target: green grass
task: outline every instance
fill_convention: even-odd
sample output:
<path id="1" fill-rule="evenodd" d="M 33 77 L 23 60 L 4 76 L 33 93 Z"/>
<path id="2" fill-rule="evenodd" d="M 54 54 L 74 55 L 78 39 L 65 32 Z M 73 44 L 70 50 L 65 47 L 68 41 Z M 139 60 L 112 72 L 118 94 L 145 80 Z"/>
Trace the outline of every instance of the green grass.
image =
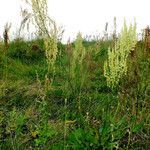
<path id="1" fill-rule="evenodd" d="M 108 87 L 106 80 L 103 74 L 103 64 L 107 57 L 107 50 L 112 41 L 100 41 L 100 45 L 97 49 L 95 41 L 90 42 L 84 41 L 83 44 L 90 55 L 90 59 L 84 59 L 83 61 L 88 64 L 87 80 L 80 89 L 79 75 L 75 80 L 70 80 L 69 67 L 69 59 L 66 50 L 67 46 L 60 43 L 58 44 L 59 52 L 55 67 L 55 75 L 52 82 L 52 73 L 47 74 L 47 66 L 44 54 L 43 40 L 29 41 L 18 40 L 10 43 L 7 55 L 4 57 L 3 48 L 0 49 L 0 106 L 0 149 L 10 149 L 14 150 L 27 149 L 59 149 L 109 149 L 132 149 L 134 150 L 139 149 L 148 150 L 150 146 L 149 140 L 150 134 L 150 100 L 150 78 L 149 74 L 150 70 L 150 56 L 144 53 L 145 50 L 142 42 L 137 44 L 136 55 L 135 61 L 129 57 L 129 69 L 128 73 L 119 84 L 119 88 L 113 90 Z M 138 74 L 134 74 L 137 68 Z M 45 81 L 45 75 L 49 78 Z M 38 48 L 35 50 L 34 44 Z M 71 46 L 74 47 L 74 42 Z"/>

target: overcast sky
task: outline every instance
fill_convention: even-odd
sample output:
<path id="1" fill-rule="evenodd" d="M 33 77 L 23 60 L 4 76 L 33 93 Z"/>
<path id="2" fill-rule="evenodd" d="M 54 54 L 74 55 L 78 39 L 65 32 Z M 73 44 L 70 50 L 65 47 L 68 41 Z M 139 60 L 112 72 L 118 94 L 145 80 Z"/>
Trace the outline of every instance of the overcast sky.
<path id="1" fill-rule="evenodd" d="M 126 19 L 128 24 L 129 23 L 134 21 L 134 16 L 136 19 L 138 32 L 140 32 L 142 28 L 143 28 L 150 24 L 150 16 L 149 14 L 150 0 L 48 0 L 49 4 L 49 14 L 59 25 L 64 27 L 65 30 L 64 37 L 63 41 L 65 41 L 69 38 L 74 39 L 76 35 L 79 31 L 83 33 L 83 35 L 90 34 L 94 34 L 103 33 L 104 28 L 107 21 L 109 23 L 108 28 L 110 32 L 113 30 L 113 17 L 116 16 L 117 20 L 117 30 L 119 31 L 123 23 L 124 16 Z M 23 0 L 0 0 L 0 35 L 2 36 L 3 29 L 6 22 L 11 22 L 12 24 L 11 32 L 16 32 L 19 27 L 21 20 L 20 13 L 21 1 Z M 23 4 L 22 7 L 24 7 Z"/>

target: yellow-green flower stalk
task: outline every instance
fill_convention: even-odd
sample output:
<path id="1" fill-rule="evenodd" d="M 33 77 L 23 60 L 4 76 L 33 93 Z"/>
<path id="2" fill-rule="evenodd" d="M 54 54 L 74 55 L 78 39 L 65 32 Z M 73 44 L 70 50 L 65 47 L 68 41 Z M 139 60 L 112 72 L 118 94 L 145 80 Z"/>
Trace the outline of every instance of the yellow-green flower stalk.
<path id="1" fill-rule="evenodd" d="M 118 41 L 114 44 L 116 45 L 111 49 L 109 47 L 108 54 L 108 59 L 105 61 L 104 66 L 104 76 L 106 77 L 108 86 L 113 88 L 118 85 L 119 82 L 121 78 L 125 75 L 126 75 L 127 71 L 127 59 L 129 54 L 133 49 L 135 47 L 137 40 L 136 29 L 136 25 L 135 23 L 133 27 L 132 24 L 131 24 L 129 28 L 127 27 L 126 22 L 127 21 L 124 21 L 124 25 L 122 29 L 121 34 Z"/>
<path id="2" fill-rule="evenodd" d="M 26 23 L 28 19 L 32 24 L 34 24 L 37 30 L 36 34 L 44 39 L 45 49 L 46 60 L 48 65 L 48 70 L 54 71 L 54 66 L 58 51 L 57 46 L 57 42 L 59 29 L 57 27 L 55 21 L 48 16 L 48 3 L 47 5 L 48 0 L 26 0 L 27 3 L 30 4 L 32 11 L 32 13 L 29 13 L 27 10 L 23 11 L 23 15 L 24 19 L 22 22 L 22 23 Z"/>
<path id="3" fill-rule="evenodd" d="M 54 66 L 55 63 L 58 51 L 57 46 L 57 41 L 55 37 L 51 37 L 49 40 L 49 38 L 45 38 L 44 40 L 45 50 L 46 59 L 48 66 L 48 71 L 51 71 L 49 70 L 54 71 L 55 69 L 55 64 Z"/>
<path id="4" fill-rule="evenodd" d="M 77 38 L 76 36 L 75 46 L 75 50 L 74 48 L 72 57 L 71 70 L 71 75 L 73 79 L 75 76 L 75 71 L 77 67 L 81 67 L 79 68 L 82 69 L 82 63 L 86 53 L 85 52 L 85 47 L 83 45 L 83 39 L 81 33 L 78 33 Z"/>

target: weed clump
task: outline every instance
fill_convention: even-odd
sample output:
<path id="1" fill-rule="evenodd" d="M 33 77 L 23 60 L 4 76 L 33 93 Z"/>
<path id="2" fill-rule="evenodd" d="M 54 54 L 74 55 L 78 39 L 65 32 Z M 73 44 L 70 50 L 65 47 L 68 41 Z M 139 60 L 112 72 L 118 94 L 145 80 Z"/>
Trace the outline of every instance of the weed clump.
<path id="1" fill-rule="evenodd" d="M 113 48 L 111 50 L 109 47 L 108 52 L 108 59 L 109 60 L 105 61 L 104 68 L 104 76 L 106 77 L 108 86 L 112 87 L 113 88 L 118 85 L 121 78 L 125 75 L 126 75 L 127 71 L 127 60 L 129 55 L 131 51 L 134 51 L 135 46 L 137 42 L 136 27 L 136 23 L 133 27 L 131 24 L 129 28 L 127 28 L 126 22 L 124 22 L 124 26 L 121 32 L 121 34 L 118 40 L 115 44 Z"/>

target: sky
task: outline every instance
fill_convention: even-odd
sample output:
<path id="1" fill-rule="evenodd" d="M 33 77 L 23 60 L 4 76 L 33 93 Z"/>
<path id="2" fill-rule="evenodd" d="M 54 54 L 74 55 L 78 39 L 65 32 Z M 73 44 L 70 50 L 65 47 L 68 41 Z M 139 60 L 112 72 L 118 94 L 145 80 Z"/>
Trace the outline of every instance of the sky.
<path id="1" fill-rule="evenodd" d="M 150 25 L 149 8 L 150 4 L 150 0 L 48 0 L 49 16 L 55 20 L 59 26 L 63 26 L 65 31 L 63 37 L 63 41 L 66 42 L 69 38 L 73 40 L 76 36 L 79 31 L 84 35 L 82 36 L 89 35 L 103 34 L 106 22 L 108 22 L 108 30 L 110 34 L 113 30 L 113 19 L 115 15 L 117 23 L 117 31 L 119 32 L 123 24 L 124 17 L 126 18 L 127 24 L 134 22 L 134 16 L 136 19 L 137 27 L 137 31 L 139 32 L 148 25 Z M 21 22 L 20 9 L 25 7 L 24 3 L 22 3 L 22 0 L 0 0 L 0 36 L 2 37 L 3 30 L 5 25 L 7 21 L 12 24 L 11 31 L 11 35 L 12 37 L 16 35 Z"/>

